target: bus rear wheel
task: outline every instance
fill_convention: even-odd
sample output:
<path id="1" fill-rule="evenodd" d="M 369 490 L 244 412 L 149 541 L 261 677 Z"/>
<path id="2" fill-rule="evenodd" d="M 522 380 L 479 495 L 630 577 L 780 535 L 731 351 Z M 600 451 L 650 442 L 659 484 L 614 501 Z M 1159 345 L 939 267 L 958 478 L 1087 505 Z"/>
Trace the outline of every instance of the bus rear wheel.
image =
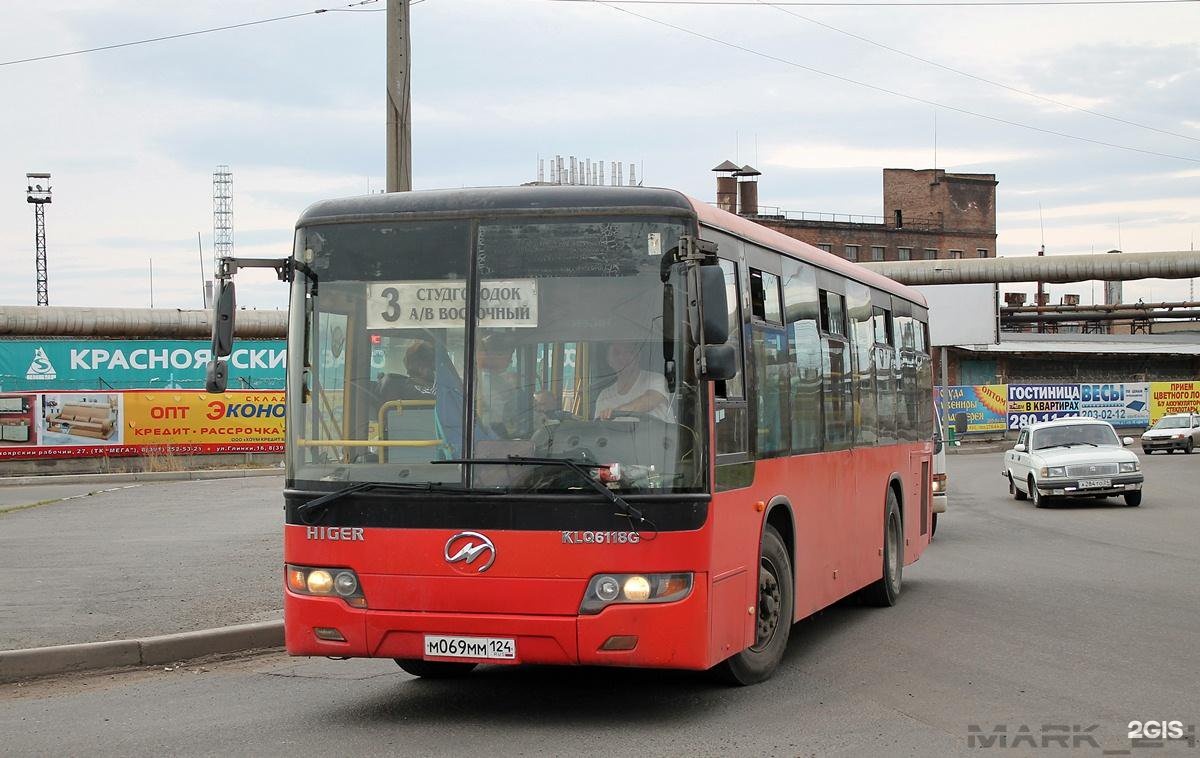
<path id="1" fill-rule="evenodd" d="M 756 684 L 769 678 L 777 668 L 785 652 L 793 619 L 794 598 L 791 560 L 783 541 L 776 529 L 770 525 L 765 525 L 761 545 L 754 644 L 714 667 L 714 673 L 726 683 L 739 686 Z"/>
<path id="2" fill-rule="evenodd" d="M 904 549 L 903 531 L 898 502 L 895 492 L 889 486 L 886 504 L 886 513 L 884 527 L 883 574 L 879 580 L 863 589 L 861 597 L 867 604 L 882 607 L 889 607 L 895 605 L 901 590 Z"/>
<path id="3" fill-rule="evenodd" d="M 429 679 L 444 679 L 455 678 L 467 675 L 476 667 L 477 663 L 459 662 L 429 661 L 421 659 L 406 659 L 396 658 L 395 661 L 402 670 L 414 676 Z"/>

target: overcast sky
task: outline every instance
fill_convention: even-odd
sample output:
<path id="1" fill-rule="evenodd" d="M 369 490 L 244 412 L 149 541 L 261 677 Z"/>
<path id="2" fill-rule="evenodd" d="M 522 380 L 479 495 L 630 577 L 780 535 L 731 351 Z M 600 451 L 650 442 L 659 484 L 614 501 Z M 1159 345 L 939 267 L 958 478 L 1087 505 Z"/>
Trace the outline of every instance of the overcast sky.
<path id="1" fill-rule="evenodd" d="M 936 110 L 938 168 L 997 174 L 999 254 L 1028 255 L 1044 240 L 1048 253 L 1186 250 L 1200 231 L 1200 3 L 1127 5 L 992 7 L 830 7 L 633 4 L 616 6 L 729 43 L 706 40 L 595 2 L 424 0 L 412 8 L 414 188 L 519 184 L 536 178 L 536 157 L 559 154 L 638 163 L 648 185 L 673 187 L 708 201 L 715 195 L 712 167 L 729 158 L 761 169 L 761 204 L 795 210 L 881 215 L 883 167 L 931 168 Z M 34 304 L 33 211 L 25 200 L 25 172 L 53 172 L 54 200 L 46 212 L 51 305 L 146 306 L 150 303 L 149 266 L 153 257 L 155 306 L 195 308 L 201 303 L 197 231 L 212 269 L 212 170 L 224 162 L 234 173 L 235 252 L 246 257 L 287 255 L 296 216 L 311 202 L 383 187 L 385 13 L 360 11 L 328 13 L 150 44 L 0 68 L 0 248 L 6 260 L 0 304 Z M 51 4 L 7 4 L 0 32 L 0 62 L 335 7 L 304 0 L 150 3 L 131 0 L 59 0 Z M 813 22 L 830 26 L 1014 88 L 1179 135 L 1170 135 L 1065 108 L 908 58 Z M 286 304 L 283 287 L 253 275 L 238 289 L 240 305 L 275 308 Z M 1126 300 L 1185 299 L 1188 283 L 1152 281 L 1126 285 Z M 1164 157 L 1077 141 L 973 116 L 964 111 L 1174 157 Z M 1090 301 L 1090 285 L 1052 285 L 1050 293 L 1079 292 Z M 845 78 L 940 104 L 942 108 L 854 84 Z"/>

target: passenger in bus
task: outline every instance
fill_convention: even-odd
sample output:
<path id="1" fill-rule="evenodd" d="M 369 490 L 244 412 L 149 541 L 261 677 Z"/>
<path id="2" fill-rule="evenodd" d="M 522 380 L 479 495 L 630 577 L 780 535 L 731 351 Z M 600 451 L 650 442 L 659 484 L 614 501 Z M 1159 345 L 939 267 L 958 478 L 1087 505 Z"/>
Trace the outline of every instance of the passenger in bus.
<path id="1" fill-rule="evenodd" d="M 599 392 L 595 405 L 595 418 L 606 419 L 626 413 L 650 414 L 665 421 L 673 421 L 668 398 L 669 394 L 664 376 L 640 368 L 638 357 L 639 351 L 634 344 L 622 342 L 614 342 L 609 345 L 606 356 L 608 364 L 616 373 L 616 380 Z"/>
<path id="2" fill-rule="evenodd" d="M 380 383 L 379 394 L 382 402 L 397 400 L 434 400 L 435 391 L 434 348 L 428 341 L 420 340 L 411 343 L 404 353 L 403 364 L 406 374 L 392 373 L 385 374 Z"/>
<path id="3" fill-rule="evenodd" d="M 519 378 L 510 370 L 515 348 L 508 335 L 502 332 L 491 332 L 480 338 L 477 362 L 479 369 L 479 379 L 476 397 L 476 409 L 479 423 L 500 438 L 510 438 L 515 435 L 519 410 Z"/>

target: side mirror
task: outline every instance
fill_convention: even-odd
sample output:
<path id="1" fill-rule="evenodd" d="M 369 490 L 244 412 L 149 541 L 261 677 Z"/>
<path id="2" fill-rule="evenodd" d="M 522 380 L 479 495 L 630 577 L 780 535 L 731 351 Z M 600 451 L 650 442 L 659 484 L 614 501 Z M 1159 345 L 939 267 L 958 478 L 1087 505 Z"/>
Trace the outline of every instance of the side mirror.
<path id="1" fill-rule="evenodd" d="M 703 265 L 698 268 L 704 309 L 704 318 L 702 340 L 705 345 L 723 345 L 729 339 L 728 308 L 724 273 L 719 265 Z"/>
<path id="2" fill-rule="evenodd" d="M 712 380 L 726 380 L 734 378 L 737 372 L 737 353 L 732 345 L 722 344 L 718 345 L 706 345 L 701 348 L 704 352 L 706 369 L 701 378 Z"/>
<path id="3" fill-rule="evenodd" d="M 956 433 L 960 435 L 967 433 L 969 424 L 967 413 L 963 412 L 957 412 L 954 417 L 954 425 Z"/>
<path id="4" fill-rule="evenodd" d="M 1123 446 L 1131 446 L 1134 442 L 1134 438 L 1126 436 L 1122 438 L 1122 442 Z"/>
<path id="5" fill-rule="evenodd" d="M 227 362 L 213 358 L 207 365 L 206 378 L 206 388 L 209 393 L 222 393 L 226 390 L 228 377 L 228 367 Z"/>
<path id="6" fill-rule="evenodd" d="M 934 455 L 941 453 L 944 445 L 943 438 L 940 429 L 934 433 L 932 440 L 934 444 Z"/>
<path id="7" fill-rule="evenodd" d="M 219 282 L 219 290 L 214 303 L 212 338 L 212 354 L 214 358 L 227 357 L 232 351 L 235 312 L 236 304 L 234 284 L 231 280 L 226 279 Z"/>
<path id="8" fill-rule="evenodd" d="M 1021 453 L 1026 452 L 1026 447 L 1023 443 L 1019 443 L 1014 446 L 1013 450 L 1016 452 Z"/>

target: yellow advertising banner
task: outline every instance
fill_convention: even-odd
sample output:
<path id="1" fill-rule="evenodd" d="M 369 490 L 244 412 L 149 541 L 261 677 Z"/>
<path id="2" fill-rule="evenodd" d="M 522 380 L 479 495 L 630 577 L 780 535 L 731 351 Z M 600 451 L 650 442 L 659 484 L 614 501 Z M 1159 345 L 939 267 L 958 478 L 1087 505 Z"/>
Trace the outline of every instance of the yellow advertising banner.
<path id="1" fill-rule="evenodd" d="M 280 451 L 284 442 L 284 393 L 280 391 L 249 391 L 215 394 L 193 391 L 128 391 L 124 393 L 125 445 L 165 445 L 198 448 L 195 452 L 229 452 L 251 449 L 270 449 L 276 445 Z"/>
<path id="2" fill-rule="evenodd" d="M 1150 423 L 1155 423 L 1165 415 L 1179 413 L 1196 412 L 1200 411 L 1200 382 L 1194 381 L 1185 381 L 1181 382 L 1150 382 Z"/>

